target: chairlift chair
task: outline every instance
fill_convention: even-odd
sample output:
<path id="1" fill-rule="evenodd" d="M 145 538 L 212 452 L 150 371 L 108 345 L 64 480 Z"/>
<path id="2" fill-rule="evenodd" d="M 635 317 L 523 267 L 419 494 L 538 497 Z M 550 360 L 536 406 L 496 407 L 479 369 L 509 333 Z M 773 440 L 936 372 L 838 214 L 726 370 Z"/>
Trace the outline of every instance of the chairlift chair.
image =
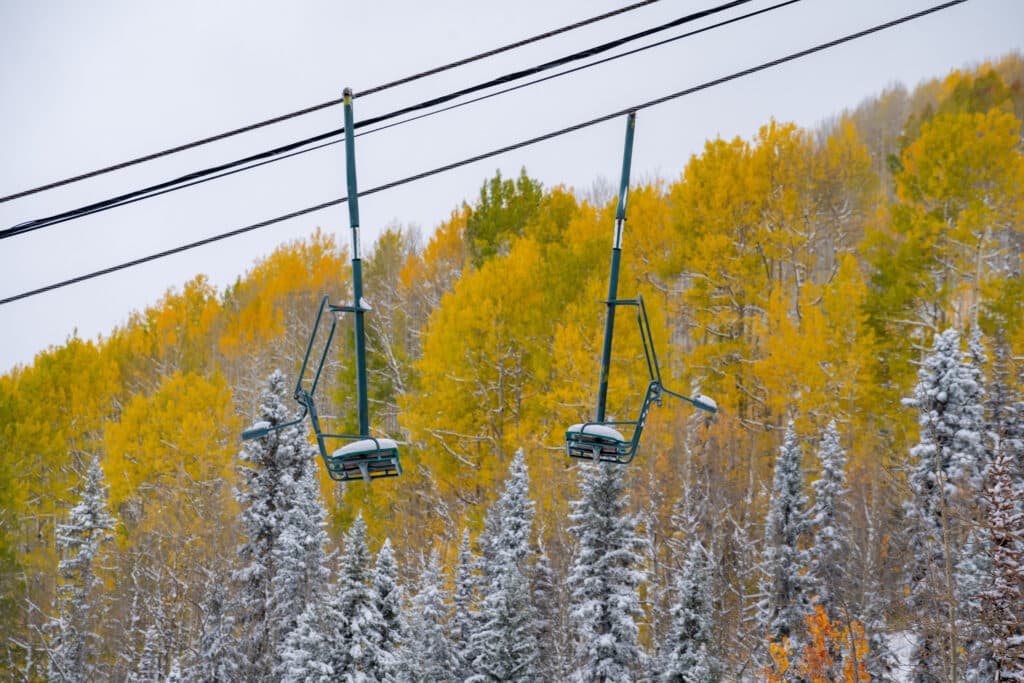
<path id="1" fill-rule="evenodd" d="M 301 406 L 301 414 L 294 420 L 274 426 L 263 422 L 242 433 L 243 440 L 264 437 L 271 432 L 294 425 L 309 417 L 321 456 L 331 479 L 344 482 L 359 478 L 368 482 L 373 479 L 399 476 L 402 472 L 395 440 L 374 437 L 369 434 L 369 420 L 366 376 L 364 314 L 370 309 L 363 297 L 359 233 L 358 196 L 355 168 L 353 135 L 346 135 L 347 199 L 352 236 L 353 306 L 332 305 L 326 296 L 322 299 L 299 373 L 293 397 Z M 315 403 L 314 397 L 336 329 L 339 314 L 350 313 L 354 316 L 359 434 L 326 433 L 322 430 Z M 311 354 L 325 310 L 329 313 L 332 319 L 326 342 L 307 388 L 305 381 Z M 352 96 L 350 88 L 344 91 L 345 130 L 353 131 Z M 349 442 L 328 453 L 327 440 L 336 440 Z"/>
<path id="2" fill-rule="evenodd" d="M 399 476 L 402 471 L 399 459 L 397 443 L 392 439 L 374 437 L 365 432 L 360 434 L 328 433 L 323 431 L 314 399 L 338 322 L 338 314 L 352 312 L 353 307 L 330 304 L 326 295 L 321 301 L 293 394 L 301 409 L 301 414 L 294 420 L 273 427 L 264 423 L 242 433 L 243 440 L 266 436 L 269 432 L 295 425 L 309 416 L 320 454 L 332 480 L 345 482 L 358 478 L 367 481 L 378 478 Z M 310 367 L 310 358 L 325 311 L 329 313 L 332 319 L 325 344 L 314 369 Z M 344 445 L 329 451 L 327 444 L 329 440 L 348 441 Z M 311 375 L 307 383 L 307 370 Z"/>
<path id="3" fill-rule="evenodd" d="M 627 120 L 627 127 L 611 260 L 607 312 L 604 334 L 596 416 L 594 421 L 571 425 L 565 432 L 566 452 L 570 457 L 622 464 L 631 462 L 636 453 L 650 407 L 655 403 L 661 405 L 663 395 L 667 394 L 690 403 L 699 409 L 712 413 L 716 412 L 717 408 L 714 401 L 700 394 L 693 398 L 671 391 L 664 387 L 650 329 L 649 321 L 642 297 L 621 300 L 617 298 L 617 288 L 635 124 L 635 113 L 629 113 Z M 637 419 L 620 421 L 605 420 L 605 413 L 615 314 L 618 306 L 633 306 L 637 308 L 637 318 L 649 374 L 649 382 Z M 627 429 L 628 437 L 620 429 Z"/>

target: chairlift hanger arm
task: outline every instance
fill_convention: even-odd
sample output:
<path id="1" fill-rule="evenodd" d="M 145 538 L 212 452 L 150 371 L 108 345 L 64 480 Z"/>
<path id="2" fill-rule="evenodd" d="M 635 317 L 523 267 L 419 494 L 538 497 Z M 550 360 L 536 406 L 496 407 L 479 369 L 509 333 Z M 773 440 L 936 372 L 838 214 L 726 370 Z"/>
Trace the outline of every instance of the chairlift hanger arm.
<path id="1" fill-rule="evenodd" d="M 307 407 L 303 405 L 302 413 L 296 418 L 290 421 L 276 425 L 258 426 L 242 431 L 242 437 L 243 441 L 261 438 L 266 436 L 273 432 L 293 426 L 302 422 L 307 417 Z"/>

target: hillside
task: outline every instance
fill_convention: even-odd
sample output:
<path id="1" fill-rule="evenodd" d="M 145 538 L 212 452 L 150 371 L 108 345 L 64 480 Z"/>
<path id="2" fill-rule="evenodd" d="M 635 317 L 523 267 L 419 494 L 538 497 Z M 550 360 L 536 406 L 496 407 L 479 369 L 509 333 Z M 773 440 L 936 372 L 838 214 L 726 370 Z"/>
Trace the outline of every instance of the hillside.
<path id="1" fill-rule="evenodd" d="M 636 460 L 623 469 L 628 504 L 618 516 L 635 534 L 637 652 L 633 673 L 663 667 L 677 624 L 681 577 L 700 576 L 695 540 L 707 551 L 704 585 L 709 626 L 705 640 L 724 681 L 779 672 L 782 635 L 792 636 L 794 663 L 827 625 L 873 648 L 893 631 L 915 632 L 939 651 L 927 665 L 947 676 L 1012 654 L 983 646 L 1009 617 L 985 591 L 1000 573 L 999 546 L 1024 554 L 1024 427 L 1024 58 L 1011 56 L 908 89 L 897 85 L 813 131 L 770 120 L 753 139 L 711 140 L 675 177 L 631 188 L 619 293 L 644 297 L 667 388 L 714 397 L 720 411 L 711 418 L 670 397 L 653 409 Z M 352 298 L 347 246 L 317 229 L 305 240 L 280 246 L 222 292 L 198 275 L 100 340 L 71 339 L 0 378 L 0 559 L 5 678 L 43 680 L 57 622 L 80 575 L 65 571 L 76 546 L 63 541 L 94 457 L 101 466 L 113 528 L 93 568 L 98 581 L 78 596 L 94 610 L 87 659 L 99 679 L 124 680 L 148 667 L 155 680 L 201 659 L 216 586 L 222 586 L 241 648 L 249 637 L 238 547 L 255 542 L 245 511 L 254 460 L 242 461 L 240 432 L 262 418 L 272 372 L 281 370 L 289 398 L 321 297 L 345 304 Z M 522 565 L 549 567 L 548 628 L 540 636 L 549 677 L 574 667 L 574 584 L 586 536 L 575 530 L 592 479 L 564 455 L 564 428 L 593 416 L 615 203 L 560 187 L 543 188 L 524 171 L 517 178 L 492 177 L 427 238 L 398 226 L 385 232 L 364 261 L 372 432 L 401 442 L 403 476 L 337 486 L 318 463 L 319 489 L 326 508 L 326 550 L 349 562 L 363 519 L 371 552 L 393 548 L 409 614 L 422 616 L 432 551 L 437 553 L 438 593 L 458 587 L 469 539 L 485 559 L 496 546 L 510 483 L 528 471 L 530 508 Z M 318 392 L 318 408 L 330 430 L 357 430 L 351 323 L 344 319 Z M 648 379 L 640 335 L 626 314 L 617 321 L 608 415 L 627 420 L 638 411 Z M 1008 541 L 1000 545 L 994 499 L 1018 501 L 1006 511 Z M 953 427 L 934 418 L 957 400 L 963 404 Z M 485 611 L 486 586 L 477 585 L 466 604 Z M 804 611 L 779 630 L 776 618 L 797 606 Z M 779 595 L 779 573 L 793 571 L 792 585 Z M 439 630 L 454 643 L 457 616 Z M 779 511 L 786 485 L 794 491 L 786 513 Z M 834 494 L 838 516 L 821 517 Z M 942 552 L 925 549 L 940 531 Z M 1024 591 L 1019 563 L 1014 590 Z M 814 616 L 812 599 L 828 609 Z"/>

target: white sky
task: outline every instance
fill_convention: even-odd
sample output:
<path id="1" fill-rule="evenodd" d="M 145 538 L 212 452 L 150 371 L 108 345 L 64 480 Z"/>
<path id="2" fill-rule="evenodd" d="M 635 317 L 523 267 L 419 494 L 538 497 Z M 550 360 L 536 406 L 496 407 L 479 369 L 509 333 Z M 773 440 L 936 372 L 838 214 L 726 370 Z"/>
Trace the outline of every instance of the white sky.
<path id="1" fill-rule="evenodd" d="M 359 90 L 628 4 L 630 0 L 519 0 L 509 3 L 456 0 L 355 2 L 218 0 L 59 2 L 55 0 L 0 1 L 0 150 L 0 196 L 339 97 L 344 86 Z M 357 140 L 358 176 L 363 189 L 668 94 L 936 4 L 936 0 L 805 0 L 786 9 L 571 76 Z M 810 127 L 898 81 L 908 85 L 1024 47 L 1024 4 L 1017 0 L 973 0 L 930 17 L 639 113 L 633 164 L 633 180 L 659 176 L 673 180 L 707 138 L 751 135 L 772 117 Z M 0 242 L 1 298 L 326 201 L 345 194 L 343 148 L 334 147 Z M 340 206 L 54 292 L 0 306 L 0 372 L 32 360 L 35 353 L 73 334 L 94 339 L 201 272 L 221 289 L 282 242 L 305 236 L 319 225 L 349 243 L 347 207 Z M 617 120 L 359 201 L 365 247 L 387 224 L 419 225 L 425 236 L 464 200 L 473 201 L 482 182 L 497 169 L 514 176 L 522 166 L 545 184 L 588 188 L 597 177 L 618 180 L 624 121 Z M 0 228 L 49 215 L 341 126 L 340 107 L 161 160 L 0 205 Z M 717 4 L 724 0 L 663 0 L 651 6 L 517 51 L 355 102 L 357 120 L 542 62 Z M 758 0 L 722 18 L 772 3 Z"/>

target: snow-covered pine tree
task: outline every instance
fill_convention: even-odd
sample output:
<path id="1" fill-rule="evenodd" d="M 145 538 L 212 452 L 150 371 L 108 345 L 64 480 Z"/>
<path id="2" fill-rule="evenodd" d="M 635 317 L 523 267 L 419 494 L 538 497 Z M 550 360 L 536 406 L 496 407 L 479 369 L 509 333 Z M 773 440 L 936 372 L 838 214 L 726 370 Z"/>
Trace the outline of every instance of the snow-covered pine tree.
<path id="1" fill-rule="evenodd" d="M 371 560 L 366 538 L 366 525 L 360 512 L 345 535 L 343 557 L 337 579 L 323 594 L 319 601 L 310 602 L 281 647 L 281 664 L 278 674 L 279 680 L 295 683 L 310 681 L 344 681 L 354 683 L 376 683 L 387 680 L 387 657 L 380 647 L 382 618 L 375 604 L 375 594 L 370 584 Z"/>
<path id="2" fill-rule="evenodd" d="M 56 526 L 56 543 L 64 556 L 58 567 L 60 578 L 55 616 L 46 626 L 48 656 L 48 680 L 56 682 L 73 682 L 98 680 L 104 678 L 95 658 L 94 643 L 99 637 L 94 630 L 101 610 L 97 600 L 97 591 L 101 583 L 95 572 L 95 565 L 103 544 L 111 538 L 117 520 L 108 512 L 107 489 L 98 457 L 93 456 L 89 461 L 77 491 L 78 502 L 70 511 L 67 522 Z"/>
<path id="3" fill-rule="evenodd" d="M 455 574 L 450 639 L 453 654 L 457 664 L 457 680 L 463 681 L 473 674 L 473 662 L 476 657 L 473 646 L 473 635 L 477 629 L 478 615 L 475 607 L 478 584 L 479 580 L 475 572 L 479 562 L 472 548 L 468 529 L 463 529 Z"/>
<path id="4" fill-rule="evenodd" d="M 963 645 L 962 679 L 968 683 L 980 683 L 994 680 L 994 668 L 991 653 L 992 635 L 982 610 L 982 593 L 992 582 L 992 568 L 988 538 L 972 529 L 961 551 L 955 571 L 959 621 L 957 629 Z"/>
<path id="5" fill-rule="evenodd" d="M 809 530 L 808 500 L 804 488 L 804 474 L 801 468 L 801 454 L 793 423 L 789 421 L 775 464 L 772 494 L 766 519 L 761 564 L 760 598 L 757 608 L 757 622 L 763 634 L 772 642 L 780 642 L 786 637 L 795 651 L 801 642 L 804 629 L 804 616 L 811 611 L 808 581 L 805 573 L 808 565 L 808 552 L 803 549 L 805 537 Z"/>
<path id="6" fill-rule="evenodd" d="M 400 680 L 404 678 L 401 668 L 404 656 L 402 650 L 407 645 L 408 629 L 403 609 L 404 592 L 399 582 L 398 567 L 389 538 L 385 540 L 378 553 L 371 579 L 375 605 L 381 617 L 379 629 L 380 637 L 382 680 Z"/>
<path id="7" fill-rule="evenodd" d="M 668 635 L 661 647 L 661 655 L 658 669 L 658 680 L 667 683 L 713 683 L 720 680 L 722 667 L 715 652 L 713 635 L 714 621 L 714 611 L 709 586 L 711 575 L 708 556 L 700 540 L 695 536 L 690 536 L 690 548 L 681 570 L 676 577 L 676 600 L 670 609 L 671 623 Z"/>
<path id="8" fill-rule="evenodd" d="M 817 603 L 822 605 L 831 621 L 844 620 L 850 604 L 848 587 L 849 577 L 846 572 L 849 562 L 852 545 L 850 537 L 852 506 L 848 498 L 848 490 L 845 470 L 846 454 L 841 445 L 836 423 L 832 420 L 822 435 L 817 454 L 819 477 L 812 483 L 815 493 L 815 498 L 810 515 L 812 542 L 809 550 L 810 560 L 808 577 L 811 590 L 815 592 Z"/>
<path id="9" fill-rule="evenodd" d="M 988 421 L 987 425 L 993 458 L 998 451 L 1014 454 L 1024 453 L 1024 403 L 1019 390 L 1014 388 L 1011 376 L 1011 362 L 1009 358 L 1012 352 L 1005 343 L 997 345 L 994 357 L 992 377 L 986 392 L 986 410 Z M 1017 491 L 1018 509 L 1024 514 L 1024 457 L 1011 457 L 1008 464 L 1008 473 L 1011 484 L 1011 490 Z M 1016 386 L 1024 388 L 1024 364 L 1022 364 Z M 992 480 L 988 479 L 986 484 L 991 486 Z"/>
<path id="10" fill-rule="evenodd" d="M 458 676 L 457 661 L 451 648 L 445 629 L 449 622 L 440 557 L 435 548 L 421 572 L 419 589 L 412 601 L 409 623 L 411 636 L 404 651 L 403 669 L 411 683 L 460 683 L 465 679 Z"/>
<path id="11" fill-rule="evenodd" d="M 314 451 L 307 441 L 305 422 L 300 423 L 246 443 L 240 457 L 243 464 L 239 469 L 242 486 L 235 495 L 242 507 L 241 519 L 246 538 L 238 552 L 244 566 L 233 574 L 239 585 L 238 626 L 241 632 L 239 674 L 245 680 L 267 680 L 280 662 L 280 648 L 325 576 L 323 568 L 324 513 L 315 472 Z M 287 390 L 283 374 L 276 370 L 268 379 L 268 388 L 260 395 L 259 420 L 270 427 L 288 421 L 289 412 L 285 404 Z"/>
<path id="12" fill-rule="evenodd" d="M 374 592 L 370 585 L 371 565 L 366 536 L 366 525 L 360 512 L 345 535 L 344 551 L 338 580 L 327 603 L 330 607 L 325 625 L 328 657 L 326 662 L 332 669 L 337 680 L 372 683 L 386 680 L 388 656 L 381 648 L 381 626 L 383 619 L 376 606 Z"/>
<path id="13" fill-rule="evenodd" d="M 989 543 L 992 582 L 980 593 L 982 612 L 991 634 L 990 650 L 993 662 L 993 680 L 998 682 L 1007 681 L 1024 681 L 1024 513 L 1019 508 L 1019 490 L 1015 491 L 1011 472 L 1013 460 L 1024 457 L 1024 450 L 998 449 L 989 471 L 987 492 L 986 524 Z"/>
<path id="14" fill-rule="evenodd" d="M 959 331 L 950 329 L 936 336 L 931 353 L 926 357 L 919 371 L 913 397 L 904 400 L 904 404 L 919 410 L 920 441 L 910 451 L 912 466 L 908 482 L 913 496 L 904 506 L 909 525 L 910 558 L 905 573 L 911 609 L 919 617 L 915 621 L 916 651 L 913 656 L 914 680 L 921 683 L 961 678 L 961 669 L 955 570 L 966 535 L 965 519 L 973 515 L 978 503 L 975 483 L 981 476 L 985 459 L 981 372 L 973 361 L 977 353 L 965 354 L 961 351 Z"/>
<path id="15" fill-rule="evenodd" d="M 182 667 L 182 679 L 196 683 L 218 683 L 222 681 L 238 680 L 238 662 L 237 641 L 234 631 L 234 619 L 231 612 L 227 583 L 215 574 L 209 574 L 207 581 L 206 596 L 201 606 L 201 618 L 200 631 L 196 650 L 189 663 Z"/>
<path id="16" fill-rule="evenodd" d="M 331 656 L 328 632 L 333 620 L 341 617 L 335 611 L 334 591 L 325 594 L 322 602 L 311 601 L 299 618 L 295 628 L 288 635 L 280 650 L 280 658 L 281 664 L 278 670 L 278 679 L 284 683 L 327 683 L 338 680 L 329 661 Z"/>
<path id="17" fill-rule="evenodd" d="M 538 659 L 535 616 L 531 601 L 527 573 L 534 505 L 528 496 L 529 482 L 524 453 L 520 448 L 513 458 L 503 491 L 487 513 L 481 543 L 483 551 L 480 566 L 480 611 L 477 630 L 470 639 L 476 655 L 473 661 L 473 676 L 468 680 L 478 683 L 490 681 L 528 681 L 536 679 L 535 663 Z"/>
<path id="18" fill-rule="evenodd" d="M 479 628 L 473 635 L 473 645 L 477 655 L 473 663 L 474 673 L 466 683 L 485 683 L 510 682 L 525 683 L 539 679 L 535 667 L 538 657 L 534 614 L 530 602 L 529 583 L 515 562 L 507 561 L 491 570 L 493 584 L 488 587 L 481 603 Z"/>
<path id="19" fill-rule="evenodd" d="M 648 498 L 638 519 L 640 531 L 644 541 L 645 559 L 645 589 L 642 594 L 642 606 L 644 610 L 648 642 L 654 644 L 656 654 L 658 644 L 666 639 L 671 618 L 669 600 L 669 594 L 672 590 L 671 563 L 667 561 L 670 549 L 669 541 L 671 534 L 665 534 L 658 515 L 664 504 L 664 497 L 658 479 L 658 473 L 650 469 L 647 473 L 647 484 Z M 658 656 L 650 656 L 647 661 L 649 667 L 658 665 Z M 647 678 L 653 679 L 658 671 L 648 671 Z"/>
<path id="20" fill-rule="evenodd" d="M 300 616 L 310 601 L 319 599 L 323 586 L 329 578 L 324 549 L 327 542 L 326 523 L 326 511 L 322 501 L 314 450 L 308 449 L 304 460 L 300 456 L 284 474 L 284 487 L 293 491 L 293 498 L 281 518 L 281 529 L 271 548 L 274 572 L 271 581 L 272 601 L 269 615 L 272 626 L 272 641 L 278 651 L 288 634 L 294 629 Z M 279 653 L 275 658 L 275 666 L 280 664 Z"/>
<path id="21" fill-rule="evenodd" d="M 484 531 L 480 538 L 481 551 L 482 586 L 486 586 L 490 577 L 487 572 L 494 567 L 498 567 L 505 562 L 514 562 L 522 572 L 529 554 L 535 503 L 529 498 L 529 478 L 523 450 L 519 449 L 515 453 L 509 468 L 509 474 L 501 494 L 488 511 L 484 524 Z"/>
<path id="22" fill-rule="evenodd" d="M 638 591 L 643 579 L 643 540 L 637 535 L 635 518 L 627 513 L 628 497 L 624 495 L 625 477 L 623 468 L 613 464 L 581 465 L 581 498 L 571 502 L 570 520 L 573 524 L 568 531 L 579 540 L 567 581 L 567 587 L 571 595 L 570 618 L 575 628 L 575 662 L 569 678 L 580 683 L 633 681 L 644 665 L 645 658 L 638 639 L 638 621 L 642 616 Z"/>
<path id="23" fill-rule="evenodd" d="M 539 530 L 537 544 L 529 574 L 532 606 L 535 614 L 535 635 L 538 655 L 536 667 L 537 675 L 540 680 L 555 681 L 564 679 L 564 662 L 562 604 L 562 597 L 543 541 L 544 529 Z"/>

